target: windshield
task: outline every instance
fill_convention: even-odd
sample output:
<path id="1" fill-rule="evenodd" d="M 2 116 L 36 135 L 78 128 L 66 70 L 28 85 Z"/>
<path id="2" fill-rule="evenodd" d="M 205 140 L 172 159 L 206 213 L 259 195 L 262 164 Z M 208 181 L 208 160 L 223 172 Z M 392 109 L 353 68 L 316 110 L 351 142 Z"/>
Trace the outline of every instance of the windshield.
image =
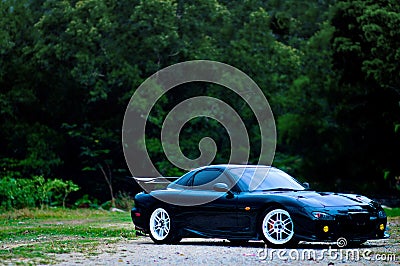
<path id="1" fill-rule="evenodd" d="M 256 191 L 279 190 L 306 190 L 299 182 L 289 175 L 279 169 L 267 167 L 244 167 L 242 168 L 232 168 L 228 170 L 231 174 L 231 175 L 240 180 L 241 186 L 244 191 Z"/>

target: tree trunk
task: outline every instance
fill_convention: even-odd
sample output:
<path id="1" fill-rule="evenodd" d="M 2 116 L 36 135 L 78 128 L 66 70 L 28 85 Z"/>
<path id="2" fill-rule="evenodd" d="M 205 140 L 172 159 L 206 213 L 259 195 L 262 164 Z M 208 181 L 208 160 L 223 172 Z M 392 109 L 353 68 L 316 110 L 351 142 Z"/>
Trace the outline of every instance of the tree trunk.
<path id="1" fill-rule="evenodd" d="M 116 207 L 115 200 L 113 192 L 112 182 L 112 178 L 111 171 L 108 165 L 109 164 L 106 164 L 108 169 L 108 176 L 104 169 L 102 165 L 100 164 L 99 163 L 99 167 L 108 185 L 110 191 L 111 197 L 111 205 L 114 209 Z"/>

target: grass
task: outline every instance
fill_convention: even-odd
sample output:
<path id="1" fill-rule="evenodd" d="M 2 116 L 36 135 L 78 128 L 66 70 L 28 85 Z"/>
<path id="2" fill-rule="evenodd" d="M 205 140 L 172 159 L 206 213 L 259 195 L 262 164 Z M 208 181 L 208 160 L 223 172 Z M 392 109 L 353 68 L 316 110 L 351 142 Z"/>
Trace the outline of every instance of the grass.
<path id="1" fill-rule="evenodd" d="M 0 264 L 45 264 L 56 263 L 54 254 L 81 252 L 91 255 L 98 254 L 98 245 L 106 243 L 115 243 L 122 239 L 135 239 L 135 234 L 134 229 L 129 212 L 122 213 L 85 209 L 70 210 L 64 209 L 32 210 L 24 209 L 0 214 L 0 226 L 2 229 L 0 232 Z"/>
<path id="2" fill-rule="evenodd" d="M 384 209 L 388 217 L 399 217 L 400 215 L 400 208 L 386 208 Z"/>

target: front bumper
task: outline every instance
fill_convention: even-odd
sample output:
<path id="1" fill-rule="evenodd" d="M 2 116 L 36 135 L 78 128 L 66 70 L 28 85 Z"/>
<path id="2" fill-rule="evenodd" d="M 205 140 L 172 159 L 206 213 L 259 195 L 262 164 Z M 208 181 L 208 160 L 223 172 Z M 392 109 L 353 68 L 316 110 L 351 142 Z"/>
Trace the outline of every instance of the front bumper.
<path id="1" fill-rule="evenodd" d="M 302 229 L 297 236 L 299 240 L 312 241 L 336 241 L 338 238 L 343 237 L 351 241 L 362 241 L 387 238 L 389 237 L 386 226 L 387 224 L 387 218 L 381 218 L 365 216 L 366 217 L 344 216 L 335 216 L 333 220 L 316 220 L 308 221 L 307 226 Z"/>

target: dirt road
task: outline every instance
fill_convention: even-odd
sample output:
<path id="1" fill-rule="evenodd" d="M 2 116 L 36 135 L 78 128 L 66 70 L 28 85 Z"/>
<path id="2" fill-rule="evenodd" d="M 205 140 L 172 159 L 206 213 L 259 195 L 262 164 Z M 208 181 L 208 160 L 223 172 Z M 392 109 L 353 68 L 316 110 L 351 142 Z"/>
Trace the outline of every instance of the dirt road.
<path id="1" fill-rule="evenodd" d="M 335 246 L 327 244 L 319 244 L 301 243 L 298 249 L 266 249 L 263 242 L 250 242 L 243 246 L 235 246 L 227 241 L 216 239 L 184 239 L 179 245 L 156 245 L 147 237 L 141 237 L 136 240 L 122 241 L 115 244 L 105 244 L 99 247 L 98 254 L 94 255 L 77 253 L 71 254 L 59 254 L 56 259 L 63 265 L 79 264 L 84 265 L 253 265 L 257 264 L 280 265 L 288 263 L 292 265 L 385 265 L 400 264 L 399 249 L 400 243 L 394 239 L 369 241 L 357 249 L 347 248 L 339 249 Z"/>

